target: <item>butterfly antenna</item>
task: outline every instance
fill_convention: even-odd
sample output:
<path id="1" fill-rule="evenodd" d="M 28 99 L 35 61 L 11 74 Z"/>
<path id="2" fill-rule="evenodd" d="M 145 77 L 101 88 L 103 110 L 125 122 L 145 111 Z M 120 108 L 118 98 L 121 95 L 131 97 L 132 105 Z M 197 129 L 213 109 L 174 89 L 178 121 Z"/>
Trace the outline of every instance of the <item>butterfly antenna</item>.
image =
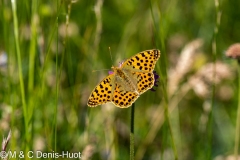
<path id="1" fill-rule="evenodd" d="M 101 69 L 99 70 L 92 70 L 92 72 L 102 71 L 105 70 L 110 70 L 108 69 Z"/>
<path id="2" fill-rule="evenodd" d="M 104 70 L 108 70 L 109 72 L 109 69 L 102 69 L 98 70 L 92 70 L 92 72 L 103 71 Z M 111 52 L 111 48 L 109 46 L 109 50 L 112 63 L 113 63 L 112 55 Z"/>
<path id="3" fill-rule="evenodd" d="M 109 46 L 109 51 L 112 63 L 113 65 L 113 61 L 111 52 L 111 48 Z"/>

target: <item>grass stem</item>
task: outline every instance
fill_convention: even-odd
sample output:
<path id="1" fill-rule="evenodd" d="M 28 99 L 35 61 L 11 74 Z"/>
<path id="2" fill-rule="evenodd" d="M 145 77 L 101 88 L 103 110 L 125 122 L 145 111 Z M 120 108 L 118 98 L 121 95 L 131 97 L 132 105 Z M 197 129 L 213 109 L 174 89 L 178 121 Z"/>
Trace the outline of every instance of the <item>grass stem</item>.
<path id="1" fill-rule="evenodd" d="M 234 153 L 236 160 L 238 159 L 238 151 L 239 147 L 240 131 L 240 61 L 238 61 L 238 105 L 237 114 L 236 123 L 236 127 L 235 140 Z"/>
<path id="2" fill-rule="evenodd" d="M 31 134 L 28 134 L 28 115 L 25 97 L 24 81 L 23 79 L 22 68 L 22 64 L 20 48 L 19 39 L 19 33 L 17 13 L 16 2 L 15 0 L 11 0 L 13 16 L 14 30 L 14 35 L 16 47 L 17 59 L 18 66 L 19 78 L 20 85 L 21 97 L 22 104 L 24 117 L 25 133 L 25 138 L 26 142 L 25 151 L 29 150 L 28 149 L 29 135 Z"/>

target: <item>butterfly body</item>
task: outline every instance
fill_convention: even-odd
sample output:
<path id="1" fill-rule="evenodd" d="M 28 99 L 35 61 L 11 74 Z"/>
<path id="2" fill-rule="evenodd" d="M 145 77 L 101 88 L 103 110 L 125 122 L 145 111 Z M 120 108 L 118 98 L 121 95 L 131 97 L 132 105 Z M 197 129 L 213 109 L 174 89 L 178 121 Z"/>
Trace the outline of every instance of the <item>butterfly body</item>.
<path id="1" fill-rule="evenodd" d="M 116 78 L 115 79 L 115 83 L 116 83 L 120 84 L 123 88 L 124 90 L 138 93 L 137 86 L 137 79 L 132 76 L 133 74 L 134 73 L 130 71 L 121 67 L 112 67 L 113 70 Z"/>
<path id="2" fill-rule="evenodd" d="M 101 81 L 92 92 L 89 98 L 88 102 L 88 106 L 93 107 L 110 102 L 111 102 L 118 107 L 122 108 L 126 108 L 132 105 L 133 102 L 143 93 L 154 86 L 154 77 L 153 70 L 157 61 L 160 56 L 160 51 L 155 49 L 152 50 L 149 50 L 141 52 L 122 63 L 120 67 L 112 67 L 113 73 L 108 76 Z"/>

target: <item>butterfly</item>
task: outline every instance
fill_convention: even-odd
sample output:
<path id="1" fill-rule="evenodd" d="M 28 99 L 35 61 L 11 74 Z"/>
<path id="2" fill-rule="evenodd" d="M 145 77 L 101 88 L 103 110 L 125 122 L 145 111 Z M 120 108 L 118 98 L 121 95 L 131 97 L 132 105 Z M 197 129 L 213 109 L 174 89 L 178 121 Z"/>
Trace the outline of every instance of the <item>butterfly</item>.
<path id="1" fill-rule="evenodd" d="M 132 105 L 140 95 L 153 87 L 155 81 L 153 72 L 155 65 L 158 60 L 160 56 L 160 50 L 152 49 L 153 50 L 148 50 L 140 52 L 128 59 L 124 62 L 118 67 L 113 66 L 110 68 L 114 71 L 102 80 L 95 88 L 90 95 L 87 104 L 90 107 L 95 107 L 104 104 L 108 102 L 112 102 L 116 106 L 122 108 L 126 108 Z"/>

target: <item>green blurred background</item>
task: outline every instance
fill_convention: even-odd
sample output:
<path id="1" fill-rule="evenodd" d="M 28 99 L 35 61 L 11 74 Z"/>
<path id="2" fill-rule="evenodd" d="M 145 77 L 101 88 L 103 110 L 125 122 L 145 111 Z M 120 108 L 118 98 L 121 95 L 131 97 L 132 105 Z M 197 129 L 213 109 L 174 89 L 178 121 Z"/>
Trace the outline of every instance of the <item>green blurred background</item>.
<path id="1" fill-rule="evenodd" d="M 0 135 L 7 136 L 8 132 L 13 131 L 7 149 L 20 151 L 39 150 L 46 152 L 59 152 L 63 151 L 76 152 L 81 152 L 82 159 L 129 159 L 130 108 L 120 109 L 110 103 L 90 109 L 87 105 L 88 97 L 94 88 L 108 73 L 104 70 L 96 72 L 92 70 L 110 69 L 112 65 L 116 66 L 122 61 L 141 51 L 156 48 L 161 50 L 161 56 L 155 68 L 161 78 L 156 92 L 147 91 L 135 103 L 135 159 L 164 159 L 199 160 L 208 159 L 221 160 L 231 156 L 234 152 L 238 94 L 237 87 L 237 62 L 227 58 L 224 53 L 231 44 L 239 42 L 240 32 L 240 1 L 236 0 L 195 1 L 187 0 L 141 0 L 121 1 L 99 0 L 58 0 L 54 1 L 40 0 L 0 0 Z M 216 66 L 216 81 L 212 76 L 211 66 Z M 109 53 L 109 46 L 112 54 Z"/>

